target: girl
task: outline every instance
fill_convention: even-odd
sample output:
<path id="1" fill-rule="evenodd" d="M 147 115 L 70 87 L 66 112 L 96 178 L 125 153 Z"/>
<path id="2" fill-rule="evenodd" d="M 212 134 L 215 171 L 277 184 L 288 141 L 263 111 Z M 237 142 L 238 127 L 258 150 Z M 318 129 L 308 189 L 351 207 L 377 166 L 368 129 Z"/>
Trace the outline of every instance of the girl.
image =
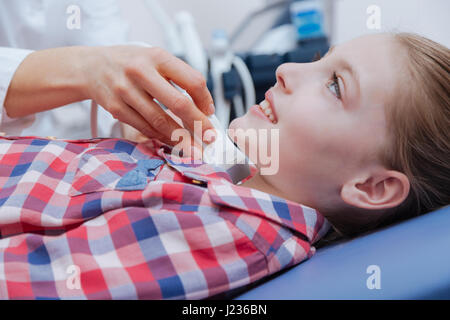
<path id="1" fill-rule="evenodd" d="M 353 235 L 450 204 L 450 128 L 449 82 L 450 54 L 447 48 L 416 35 L 406 34 L 379 34 L 360 38 L 334 48 L 321 60 L 310 64 L 284 64 L 277 69 L 277 83 L 267 92 L 265 101 L 231 123 L 231 129 L 279 129 L 279 171 L 273 175 L 252 174 L 241 185 L 234 185 L 227 170 L 205 164 L 192 164 L 192 159 L 176 159 L 168 153 L 168 147 L 155 140 L 139 143 L 116 139 L 77 141 L 53 141 L 30 137 L 0 139 L 0 298 L 150 299 L 173 298 L 206 298 L 246 285 L 311 257 L 319 240 L 331 229 L 342 235 Z M 241 149 L 246 150 L 248 146 L 242 143 Z"/>
<path id="2" fill-rule="evenodd" d="M 256 106 L 242 118 L 235 119 L 230 128 L 278 128 L 280 135 L 280 170 L 276 175 L 268 176 L 257 175 L 243 184 L 247 187 L 259 189 L 314 208 L 323 214 L 341 234 L 354 235 L 388 223 L 428 212 L 450 203 L 450 52 L 446 47 L 414 34 L 401 33 L 365 36 L 331 49 L 322 60 L 308 64 L 286 64 L 279 67 L 276 73 L 277 83 L 266 95 L 266 102 L 261 103 L 275 119 L 271 121 L 266 117 L 257 117 L 261 106 Z"/>

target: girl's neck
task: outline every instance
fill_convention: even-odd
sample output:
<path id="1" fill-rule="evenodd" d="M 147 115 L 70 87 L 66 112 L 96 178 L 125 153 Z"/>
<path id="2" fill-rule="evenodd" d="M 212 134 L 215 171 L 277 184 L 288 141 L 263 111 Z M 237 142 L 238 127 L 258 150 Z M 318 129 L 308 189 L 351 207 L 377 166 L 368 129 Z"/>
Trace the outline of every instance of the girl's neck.
<path id="1" fill-rule="evenodd" d="M 266 181 L 263 176 L 258 173 L 250 179 L 246 181 L 239 185 L 241 186 L 258 190 L 267 193 L 283 198 L 287 199 L 284 194 L 283 194 L 277 189 Z"/>

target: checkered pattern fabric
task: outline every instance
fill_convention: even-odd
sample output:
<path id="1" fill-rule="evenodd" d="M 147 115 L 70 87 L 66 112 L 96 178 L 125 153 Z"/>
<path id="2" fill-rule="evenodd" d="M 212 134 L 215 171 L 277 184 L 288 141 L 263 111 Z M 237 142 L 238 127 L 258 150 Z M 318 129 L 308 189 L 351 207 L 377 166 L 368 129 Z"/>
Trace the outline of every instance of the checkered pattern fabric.
<path id="1" fill-rule="evenodd" d="M 232 184 L 227 172 L 207 164 L 193 164 L 170 154 L 170 148 L 154 141 L 138 144 L 119 139 L 67 140 L 51 140 L 34 137 L 0 137 L 0 297 L 4 299 L 203 299 L 248 284 L 311 257 L 315 251 L 313 244 L 331 227 L 325 218 L 315 210 L 259 191 Z"/>

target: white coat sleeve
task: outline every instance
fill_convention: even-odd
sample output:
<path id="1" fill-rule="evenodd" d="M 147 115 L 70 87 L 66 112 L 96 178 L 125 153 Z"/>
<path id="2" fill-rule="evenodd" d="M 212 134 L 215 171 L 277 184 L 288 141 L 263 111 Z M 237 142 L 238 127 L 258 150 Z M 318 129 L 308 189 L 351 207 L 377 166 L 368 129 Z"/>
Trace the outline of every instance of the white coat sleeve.
<path id="1" fill-rule="evenodd" d="M 33 51 L 29 50 L 10 48 L 4 47 L 0 47 L 0 119 L 0 131 L 10 134 L 19 134 L 24 129 L 28 127 L 35 121 L 35 115 L 14 119 L 10 118 L 6 113 L 4 106 L 5 100 L 10 83 L 17 69 L 24 59 Z M 6 129 L 14 127 L 14 132 L 10 132 Z"/>
<path id="2" fill-rule="evenodd" d="M 79 0 L 75 1 L 71 0 L 63 0 L 67 2 L 66 6 L 75 3 L 81 8 L 81 28 L 78 30 L 63 29 L 64 37 L 66 41 L 65 45 L 85 45 L 94 46 L 123 45 L 128 44 L 128 40 L 130 27 L 127 21 L 121 16 L 121 9 L 117 0 Z M 121 137 L 120 123 L 108 112 L 103 107 L 99 106 L 98 111 L 98 136 L 103 137 Z"/>

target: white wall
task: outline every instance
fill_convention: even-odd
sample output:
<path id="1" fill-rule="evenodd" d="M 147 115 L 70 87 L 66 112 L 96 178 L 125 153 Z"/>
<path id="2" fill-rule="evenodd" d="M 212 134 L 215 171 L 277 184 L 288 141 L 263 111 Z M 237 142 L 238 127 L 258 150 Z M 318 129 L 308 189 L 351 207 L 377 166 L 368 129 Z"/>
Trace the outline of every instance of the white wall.
<path id="1" fill-rule="evenodd" d="M 367 15 L 366 10 L 369 5 L 376 5 L 380 7 L 381 11 L 381 31 L 393 31 L 397 30 L 401 31 L 416 32 L 442 43 L 450 48 L 450 37 L 449 33 L 450 21 L 449 17 L 450 9 L 450 0 L 335 0 L 335 35 L 333 42 L 338 43 L 349 40 L 359 35 L 374 32 L 366 27 Z"/>
<path id="2" fill-rule="evenodd" d="M 214 29 L 224 29 L 229 35 L 247 15 L 247 14 L 260 7 L 266 0 L 159 0 L 160 5 L 169 13 L 172 19 L 175 13 L 184 10 L 188 11 L 193 15 L 198 30 L 203 43 L 208 46 L 211 35 Z M 165 47 L 164 36 L 163 31 L 158 23 L 154 19 L 151 13 L 144 4 L 143 0 L 119 0 L 123 13 L 124 18 L 129 22 L 131 27 L 130 34 L 132 41 L 144 41 L 153 45 Z"/>
<path id="3" fill-rule="evenodd" d="M 378 5 L 381 10 L 381 29 L 388 31 L 397 30 L 417 32 L 442 43 L 450 48 L 449 23 L 448 15 L 450 11 L 450 0 L 330 0 L 334 2 L 334 30 L 333 43 L 339 43 L 353 38 L 360 35 L 373 32 L 366 27 L 367 14 L 366 10 L 369 5 Z M 214 29 L 219 28 L 231 33 L 242 20 L 251 12 L 261 7 L 267 0 L 160 0 L 160 4 L 172 15 L 176 12 L 182 10 L 188 10 L 193 14 L 203 43 L 208 47 L 210 36 Z M 131 28 L 131 37 L 133 41 L 143 41 L 160 46 L 165 46 L 163 32 L 141 0 L 119 0 L 123 11 L 123 17 L 129 21 Z"/>

